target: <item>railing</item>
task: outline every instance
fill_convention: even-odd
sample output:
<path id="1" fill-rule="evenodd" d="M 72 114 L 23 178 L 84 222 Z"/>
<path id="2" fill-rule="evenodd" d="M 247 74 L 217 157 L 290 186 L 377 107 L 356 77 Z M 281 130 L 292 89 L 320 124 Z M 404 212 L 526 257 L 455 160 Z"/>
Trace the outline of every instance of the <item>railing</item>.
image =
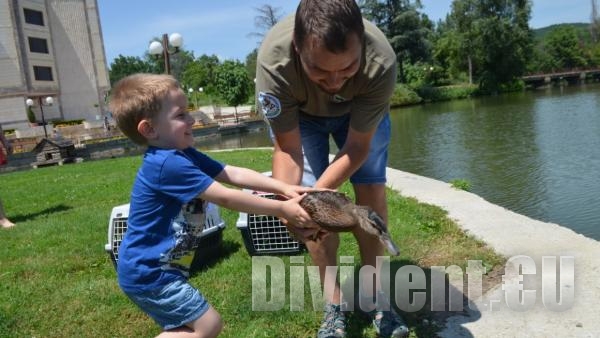
<path id="1" fill-rule="evenodd" d="M 229 125 L 251 120 L 258 118 L 255 114 L 250 111 L 243 111 L 236 114 L 222 114 L 214 116 L 214 121 L 218 123 L 220 126 L 225 125 Z"/>
<path id="2" fill-rule="evenodd" d="M 523 80 L 534 80 L 548 78 L 553 78 L 569 76 L 578 76 L 583 73 L 587 74 L 591 74 L 600 73 L 600 68 L 592 68 L 588 69 L 576 68 L 571 69 L 555 70 L 549 73 L 539 73 L 529 74 L 522 77 Z"/>
<path id="3" fill-rule="evenodd" d="M 106 139 L 110 139 L 118 137 L 123 137 L 123 135 L 118 128 L 113 127 L 106 131 L 104 128 L 95 128 L 85 129 L 82 127 L 74 126 L 72 127 L 57 127 L 51 135 L 49 132 L 49 138 L 61 138 L 70 139 L 77 147 L 90 141 L 101 141 Z M 31 152 L 35 147 L 45 136 L 23 137 L 17 138 L 14 134 L 7 137 L 13 146 L 14 153 Z"/>

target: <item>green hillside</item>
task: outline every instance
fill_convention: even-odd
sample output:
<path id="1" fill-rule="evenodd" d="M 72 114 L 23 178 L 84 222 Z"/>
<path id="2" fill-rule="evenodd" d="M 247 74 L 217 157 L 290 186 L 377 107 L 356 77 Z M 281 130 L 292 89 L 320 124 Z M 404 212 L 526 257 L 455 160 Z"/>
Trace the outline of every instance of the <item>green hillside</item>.
<path id="1" fill-rule="evenodd" d="M 591 43 L 591 37 L 589 29 L 590 25 L 589 23 L 563 23 L 561 24 L 557 24 L 537 29 L 532 30 L 534 37 L 534 42 L 538 43 L 544 40 L 547 35 L 553 30 L 563 26 L 570 26 L 575 28 L 578 32 L 579 39 L 587 43 Z"/>

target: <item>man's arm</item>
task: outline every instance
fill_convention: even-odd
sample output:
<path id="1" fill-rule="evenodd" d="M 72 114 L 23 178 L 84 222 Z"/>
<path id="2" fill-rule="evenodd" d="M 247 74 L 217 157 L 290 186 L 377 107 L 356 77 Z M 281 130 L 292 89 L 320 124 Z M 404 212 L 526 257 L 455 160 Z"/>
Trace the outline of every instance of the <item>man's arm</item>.
<path id="1" fill-rule="evenodd" d="M 333 161 L 318 180 L 314 187 L 336 189 L 357 170 L 358 170 L 367 158 L 369 154 L 371 140 L 376 130 L 376 128 L 368 132 L 359 132 L 349 127 L 347 139 L 344 145 L 340 150 Z"/>
<path id="2" fill-rule="evenodd" d="M 302 179 L 303 169 L 303 159 L 302 146 L 299 127 L 296 127 L 287 132 L 275 133 L 274 142 L 274 150 L 272 164 L 272 177 L 290 184 L 299 185 Z"/>

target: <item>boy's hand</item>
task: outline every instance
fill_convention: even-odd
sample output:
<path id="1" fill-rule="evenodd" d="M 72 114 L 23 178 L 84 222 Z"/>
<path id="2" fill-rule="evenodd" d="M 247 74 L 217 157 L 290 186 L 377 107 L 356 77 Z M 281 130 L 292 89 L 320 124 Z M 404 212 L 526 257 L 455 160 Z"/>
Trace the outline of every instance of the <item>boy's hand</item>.
<path id="1" fill-rule="evenodd" d="M 286 216 L 284 220 L 282 220 L 290 232 L 292 232 L 297 238 L 303 242 L 307 240 L 313 240 L 322 236 L 323 231 L 318 224 L 312 221 L 309 214 L 298 204 L 304 198 L 303 194 L 283 202 L 284 203 L 283 210 Z"/>

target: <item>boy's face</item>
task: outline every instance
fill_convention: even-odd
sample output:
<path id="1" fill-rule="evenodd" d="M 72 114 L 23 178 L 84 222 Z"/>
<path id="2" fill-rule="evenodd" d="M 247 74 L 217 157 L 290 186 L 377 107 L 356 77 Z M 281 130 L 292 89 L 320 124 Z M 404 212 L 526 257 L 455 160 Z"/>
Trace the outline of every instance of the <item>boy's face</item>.
<path id="1" fill-rule="evenodd" d="M 194 141 L 192 133 L 192 127 L 195 121 L 187 111 L 187 100 L 181 89 L 171 89 L 168 95 L 162 102 L 162 109 L 156 117 L 149 121 L 151 131 L 148 138 L 148 143 L 154 146 L 167 149 L 175 149 L 182 150 L 193 145 Z"/>

